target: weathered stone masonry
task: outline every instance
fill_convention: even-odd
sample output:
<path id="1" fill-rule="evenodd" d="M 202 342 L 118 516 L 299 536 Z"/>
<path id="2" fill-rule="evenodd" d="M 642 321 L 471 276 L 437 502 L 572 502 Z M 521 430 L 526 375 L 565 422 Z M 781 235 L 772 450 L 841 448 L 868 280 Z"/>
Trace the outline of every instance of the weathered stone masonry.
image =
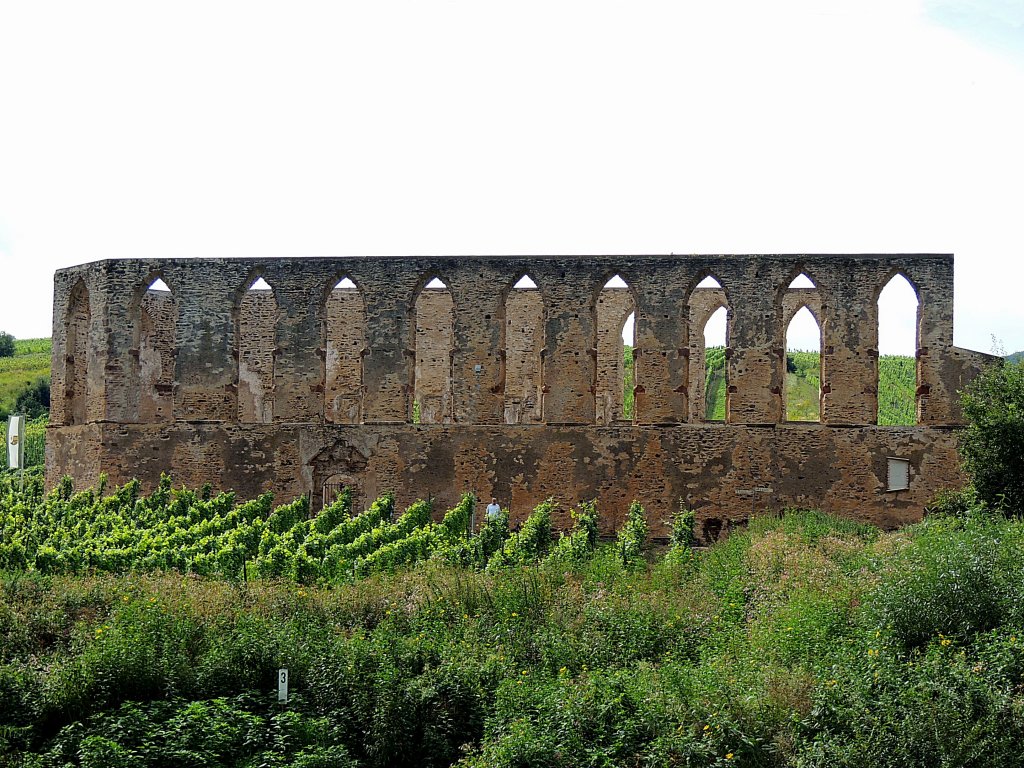
<path id="1" fill-rule="evenodd" d="M 633 497 L 644 502 L 656 535 L 681 501 L 696 508 L 707 536 L 764 508 L 815 507 L 892 527 L 918 518 L 927 499 L 960 481 L 955 445 L 959 414 L 955 393 L 992 358 L 952 346 L 953 258 L 949 255 L 765 255 L 741 256 L 464 257 L 225 260 L 109 260 L 62 270 L 55 275 L 51 425 L 47 445 L 47 482 L 66 474 L 86 485 L 104 471 L 117 484 L 135 476 L 151 487 L 165 470 L 190 487 L 206 482 L 249 496 L 271 488 L 282 501 L 308 492 L 318 504 L 325 489 L 349 483 L 364 502 L 386 489 L 396 490 L 400 504 L 431 494 L 441 510 L 465 490 L 498 497 L 519 519 L 548 494 L 570 503 L 598 496 L 606 531 L 618 525 Z M 899 272 L 918 291 L 917 426 L 877 427 L 878 293 Z M 803 305 L 818 319 L 822 334 L 821 423 L 787 423 L 784 419 L 785 328 Z M 728 310 L 726 423 L 704 421 L 704 323 L 720 305 Z M 635 312 L 635 411 L 631 421 L 623 417 L 621 324 Z M 889 458 L 909 461 L 909 489 L 888 491 Z M 808 275 L 815 288 L 790 288 L 794 276 Z M 629 288 L 605 287 L 617 273 Z M 711 275 L 721 288 L 696 287 Z M 514 287 L 527 274 L 537 288 Z M 159 277 L 171 291 L 149 289 Z"/>

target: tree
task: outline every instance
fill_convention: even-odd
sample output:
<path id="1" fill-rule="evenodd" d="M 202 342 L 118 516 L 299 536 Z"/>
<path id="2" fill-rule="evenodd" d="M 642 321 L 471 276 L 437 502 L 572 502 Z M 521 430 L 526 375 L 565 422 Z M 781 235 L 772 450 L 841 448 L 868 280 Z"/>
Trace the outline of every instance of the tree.
<path id="1" fill-rule="evenodd" d="M 13 357 L 15 353 L 15 339 L 11 334 L 4 332 L 0 332 L 0 358 L 7 357 Z"/>
<path id="2" fill-rule="evenodd" d="M 36 418 L 49 412 L 51 395 L 50 388 L 50 382 L 48 378 L 40 378 L 18 394 L 15 404 L 15 412 L 26 415 L 30 418 Z"/>
<path id="3" fill-rule="evenodd" d="M 961 402 L 968 425 L 961 438 L 960 449 L 965 471 L 969 474 L 980 500 L 1009 514 L 1024 515 L 1024 365 L 1008 363 L 991 366 L 981 373 L 962 393 Z"/>

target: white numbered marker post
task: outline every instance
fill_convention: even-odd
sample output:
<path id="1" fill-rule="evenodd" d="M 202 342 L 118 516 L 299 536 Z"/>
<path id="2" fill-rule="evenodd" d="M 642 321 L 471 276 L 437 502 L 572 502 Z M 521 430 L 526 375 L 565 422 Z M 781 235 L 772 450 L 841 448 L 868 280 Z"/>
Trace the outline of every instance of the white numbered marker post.
<path id="1" fill-rule="evenodd" d="M 289 674 L 287 668 L 281 668 L 278 672 L 278 699 L 279 703 L 287 703 L 288 697 L 288 680 Z"/>

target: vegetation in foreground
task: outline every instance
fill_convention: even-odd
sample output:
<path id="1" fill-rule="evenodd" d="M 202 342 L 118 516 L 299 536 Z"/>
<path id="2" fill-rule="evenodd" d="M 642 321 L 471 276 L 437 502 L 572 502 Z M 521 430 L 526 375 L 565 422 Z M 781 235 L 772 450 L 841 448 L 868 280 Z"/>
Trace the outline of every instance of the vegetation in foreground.
<path id="1" fill-rule="evenodd" d="M 34 569 L 9 570 L 0 582 L 0 742 L 12 764 L 47 766 L 531 766 L 620 765 L 981 766 L 1014 764 L 1024 746 L 1024 528 L 1020 522 L 976 514 L 934 517 L 894 535 L 805 511 L 762 519 L 707 551 L 691 550 L 684 517 L 672 548 L 660 556 L 623 560 L 626 540 L 588 550 L 554 542 L 497 568 L 474 569 L 436 558 L 332 586 L 306 586 L 287 579 L 233 580 L 176 573 L 46 575 Z M 287 705 L 276 704 L 275 679 L 279 667 L 290 669 L 292 697 Z"/>

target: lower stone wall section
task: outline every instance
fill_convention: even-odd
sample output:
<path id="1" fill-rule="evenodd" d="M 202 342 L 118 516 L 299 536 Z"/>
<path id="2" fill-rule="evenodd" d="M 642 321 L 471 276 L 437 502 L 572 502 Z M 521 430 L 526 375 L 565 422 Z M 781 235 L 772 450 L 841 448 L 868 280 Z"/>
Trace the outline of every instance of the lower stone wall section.
<path id="1" fill-rule="evenodd" d="M 731 425 L 617 426 L 592 427 L 425 425 L 250 425 L 178 422 L 164 426 L 93 424 L 77 427 L 50 427 L 47 443 L 48 487 L 61 480 L 52 467 L 69 468 L 77 488 L 94 484 L 101 470 L 117 485 L 137 476 L 148 490 L 168 471 L 177 486 L 197 487 L 208 481 L 217 489 L 235 489 L 245 499 L 270 489 L 282 503 L 308 492 L 319 509 L 325 484 L 349 484 L 357 490 L 360 508 L 385 490 L 395 490 L 400 507 L 420 498 L 433 496 L 438 517 L 466 490 L 485 500 L 493 495 L 511 511 L 513 523 L 523 520 L 537 503 L 551 495 L 564 503 L 556 525 L 569 528 L 568 505 L 597 497 L 604 533 L 612 533 L 622 522 L 633 498 L 644 503 L 653 536 L 668 536 L 668 522 L 681 502 L 696 509 L 699 529 L 707 540 L 765 510 L 780 511 L 788 507 L 815 508 L 889 529 L 921 519 L 925 504 L 941 489 L 962 485 L 956 448 L 956 430 L 933 427 L 829 427 L 816 424 L 749 427 Z M 887 492 L 888 457 L 906 458 L 910 467 L 909 491 Z"/>

